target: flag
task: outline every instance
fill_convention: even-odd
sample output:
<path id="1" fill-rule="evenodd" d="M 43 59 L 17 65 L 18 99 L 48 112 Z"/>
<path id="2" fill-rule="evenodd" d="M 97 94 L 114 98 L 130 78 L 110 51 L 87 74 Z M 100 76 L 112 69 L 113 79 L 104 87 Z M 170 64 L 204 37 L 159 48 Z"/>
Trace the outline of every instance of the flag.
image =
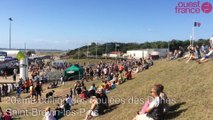
<path id="1" fill-rule="evenodd" d="M 9 20 L 12 21 L 14 20 L 10 17 Z"/>
<path id="2" fill-rule="evenodd" d="M 201 25 L 201 23 L 199 22 L 194 22 L 194 27 L 200 27 Z"/>
<path id="3" fill-rule="evenodd" d="M 26 55 L 21 51 L 20 50 L 16 56 L 16 58 L 20 61 L 24 59 L 25 57 L 26 59 Z"/>

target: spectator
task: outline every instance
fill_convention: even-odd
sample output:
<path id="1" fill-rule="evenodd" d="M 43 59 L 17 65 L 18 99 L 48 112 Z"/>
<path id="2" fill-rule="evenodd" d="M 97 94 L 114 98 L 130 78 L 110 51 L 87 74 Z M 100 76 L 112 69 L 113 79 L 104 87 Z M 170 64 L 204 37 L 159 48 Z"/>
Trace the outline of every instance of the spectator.
<path id="1" fill-rule="evenodd" d="M 62 75 L 60 78 L 62 86 L 63 84 L 64 86 L 65 81 L 64 83 L 64 77 Z"/>
<path id="2" fill-rule="evenodd" d="M 53 96 L 55 91 L 53 90 L 47 93 L 46 94 L 46 100 L 50 97 L 55 97 Z"/>
<path id="3" fill-rule="evenodd" d="M 7 110 L 3 117 L 4 119 L 5 120 L 12 120 L 13 118 L 12 113 L 11 115 L 10 110 Z"/>
<path id="4" fill-rule="evenodd" d="M 59 120 L 62 116 L 63 118 L 63 109 L 59 107 L 61 106 L 58 104 L 57 103 L 57 107 L 55 109 L 56 112 L 54 118 L 55 116 L 56 120 Z"/>
<path id="5" fill-rule="evenodd" d="M 41 120 L 56 120 L 56 118 L 54 117 L 52 112 L 51 111 L 50 107 L 47 107 L 45 110 L 45 115 L 43 119 Z"/>
<path id="6" fill-rule="evenodd" d="M 200 64 L 201 63 L 208 62 L 211 57 L 212 55 L 213 57 L 213 47 L 211 47 L 209 53 L 204 56 L 204 57 L 199 60 L 196 61 Z"/>
<path id="7" fill-rule="evenodd" d="M 95 84 L 94 82 L 90 88 L 89 87 L 88 93 L 88 97 L 93 96 L 95 96 L 96 93 L 94 92 L 98 89 L 97 88 Z"/>
<path id="8" fill-rule="evenodd" d="M 38 101 L 38 97 L 39 95 L 41 100 L 41 93 L 42 89 L 40 84 L 38 83 L 37 82 L 35 89 L 35 95 L 36 101 Z"/>
<path id="9" fill-rule="evenodd" d="M 67 102 L 70 106 L 70 108 L 73 104 L 72 96 L 67 94 L 66 97 L 66 104 Z"/>
<path id="10" fill-rule="evenodd" d="M 16 81 L 17 69 L 14 69 L 13 72 L 13 81 Z"/>
<path id="11" fill-rule="evenodd" d="M 211 36 L 209 43 L 210 41 L 210 47 L 213 47 L 213 34 L 212 37 Z"/>
<path id="12" fill-rule="evenodd" d="M 188 48 L 190 56 L 189 57 L 187 61 L 185 62 L 187 63 L 191 60 L 192 60 L 196 59 L 195 54 L 195 48 L 193 46 L 189 46 Z"/>
<path id="13" fill-rule="evenodd" d="M 0 86 L 0 101 L 1 103 L 2 92 L 2 88 Z"/>
<path id="14" fill-rule="evenodd" d="M 100 115 L 100 111 L 102 111 L 101 108 L 100 106 L 99 108 L 100 103 L 99 105 L 98 99 L 94 96 L 92 96 L 90 100 L 91 105 L 90 109 L 86 114 L 85 120 L 89 120 L 94 117 L 96 117 Z"/>
<path id="15" fill-rule="evenodd" d="M 3 120 L 4 113 L 3 112 L 1 106 L 0 107 L 0 120 Z"/>
<path id="16" fill-rule="evenodd" d="M 20 98 L 21 91 L 22 91 L 21 87 L 18 86 L 16 89 L 16 97 L 19 98 Z"/>
<path id="17" fill-rule="evenodd" d="M 163 112 L 163 108 L 160 96 L 160 90 L 159 86 L 155 85 L 154 85 L 151 90 L 150 92 L 153 98 L 155 98 L 149 103 L 151 104 L 148 104 L 146 109 L 145 110 L 145 114 L 140 114 L 136 115 L 136 117 L 132 120 L 161 120 L 162 118 Z"/>
<path id="18" fill-rule="evenodd" d="M 105 110 L 109 108 L 108 97 L 105 93 L 103 89 L 99 89 L 98 91 L 97 89 L 97 95 L 96 96 L 98 100 L 100 109 L 99 114 L 103 114 Z"/>
<path id="19" fill-rule="evenodd" d="M 68 111 L 72 110 L 70 108 L 72 107 L 69 105 L 70 104 L 65 101 L 67 100 L 64 100 L 61 105 L 60 108 L 62 108 L 64 112 L 64 114 Z"/>

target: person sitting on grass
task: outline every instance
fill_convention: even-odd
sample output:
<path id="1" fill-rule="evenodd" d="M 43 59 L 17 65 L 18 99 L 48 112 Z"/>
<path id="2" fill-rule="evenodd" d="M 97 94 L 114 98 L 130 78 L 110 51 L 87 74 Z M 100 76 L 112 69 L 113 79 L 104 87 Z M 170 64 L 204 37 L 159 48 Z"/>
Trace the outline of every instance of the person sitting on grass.
<path id="1" fill-rule="evenodd" d="M 128 69 L 125 73 L 125 80 L 131 80 L 132 78 L 132 74 L 130 69 L 128 72 Z"/>
<path id="2" fill-rule="evenodd" d="M 195 48 L 193 46 L 189 46 L 188 49 L 189 53 L 189 57 L 187 61 L 185 62 L 187 63 L 192 60 L 195 60 L 196 59 L 195 52 Z"/>
<path id="3" fill-rule="evenodd" d="M 56 120 L 56 119 L 53 115 L 52 111 L 51 111 L 50 107 L 47 107 L 45 110 L 45 115 L 43 119 L 41 120 Z"/>
<path id="4" fill-rule="evenodd" d="M 86 100 L 87 98 L 88 92 L 85 86 L 83 86 L 80 96 L 80 97 L 82 100 Z"/>
<path id="5" fill-rule="evenodd" d="M 86 114 L 86 116 L 84 120 L 90 120 L 94 117 L 96 117 L 100 115 L 101 114 L 100 111 L 102 111 L 101 107 L 99 107 L 100 105 L 98 101 L 100 101 L 95 97 L 97 96 L 91 96 L 90 101 L 91 105 L 90 109 Z"/>
<path id="6" fill-rule="evenodd" d="M 70 104 L 65 101 L 67 100 L 64 100 L 61 105 L 60 108 L 63 109 L 65 115 L 67 111 L 68 113 L 71 109 L 71 106 L 69 105 Z"/>
<path id="7" fill-rule="evenodd" d="M 63 115 L 63 110 L 64 109 L 60 108 L 60 104 L 57 104 L 57 107 L 55 109 L 55 113 L 54 118 L 55 116 L 56 120 L 58 120 L 65 115 Z"/>
<path id="8" fill-rule="evenodd" d="M 88 93 L 88 97 L 93 96 L 95 96 L 96 93 L 95 93 L 97 89 L 96 85 L 95 84 L 94 82 L 90 88 L 89 87 Z"/>
<path id="9" fill-rule="evenodd" d="M 141 109 L 145 111 L 144 112 L 142 111 L 144 113 L 136 113 L 139 114 L 135 116 L 137 117 L 133 118 L 133 120 L 161 120 L 163 116 L 163 107 L 160 96 L 160 90 L 159 86 L 155 85 L 154 85 L 151 90 L 150 92 L 153 98 L 154 98 L 150 103 L 149 99 L 145 104 L 145 106 Z"/>
<path id="10" fill-rule="evenodd" d="M 161 84 L 156 84 L 156 86 L 158 86 L 160 90 L 160 97 L 162 100 L 163 108 L 163 112 L 166 113 L 168 112 L 169 107 L 168 103 L 168 101 L 169 103 L 168 98 L 166 94 L 163 90 L 164 90 L 164 86 Z"/>
<path id="11" fill-rule="evenodd" d="M 47 93 L 46 94 L 46 100 L 48 100 L 51 96 L 53 99 L 54 95 L 53 97 L 55 91 L 53 90 Z"/>
<path id="12" fill-rule="evenodd" d="M 105 110 L 107 110 L 109 107 L 108 97 L 105 92 L 104 89 L 98 89 L 96 93 L 96 97 L 97 97 L 99 103 L 99 107 L 100 107 L 102 111 L 100 111 L 100 114 L 103 114 Z"/>
<path id="13" fill-rule="evenodd" d="M 10 111 L 11 110 L 7 110 L 5 114 L 3 116 L 3 120 L 13 120 L 13 117 Z"/>
<path id="14" fill-rule="evenodd" d="M 116 84 L 115 81 L 113 81 L 110 87 L 110 89 L 115 89 L 116 88 Z"/>
<path id="15" fill-rule="evenodd" d="M 196 61 L 200 64 L 201 63 L 208 62 L 209 60 L 213 55 L 213 47 L 211 47 L 209 52 L 202 58 L 199 60 Z"/>
<path id="16" fill-rule="evenodd" d="M 51 82 L 47 89 L 51 89 L 59 87 L 58 86 L 58 82 L 56 81 L 55 80 L 52 84 Z"/>
<path id="17" fill-rule="evenodd" d="M 70 110 L 72 105 L 73 105 L 73 101 L 72 96 L 67 94 L 66 97 L 66 103 L 68 103 L 70 107 Z"/>

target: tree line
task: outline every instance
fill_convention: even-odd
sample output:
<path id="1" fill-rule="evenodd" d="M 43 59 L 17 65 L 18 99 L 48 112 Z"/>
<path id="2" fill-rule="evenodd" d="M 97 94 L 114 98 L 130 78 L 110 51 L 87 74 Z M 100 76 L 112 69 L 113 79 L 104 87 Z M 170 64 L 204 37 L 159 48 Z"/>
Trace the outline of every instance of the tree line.
<path id="1" fill-rule="evenodd" d="M 148 49 L 164 48 L 168 48 L 170 51 L 174 51 L 174 50 L 179 48 L 179 46 L 182 46 L 185 50 L 190 44 L 190 40 L 176 40 L 174 39 L 170 41 L 156 41 L 152 42 L 136 43 L 127 43 L 111 42 L 102 44 L 98 44 L 94 42 L 91 43 L 91 45 L 87 45 L 68 51 L 66 55 L 72 58 L 86 58 L 87 56 L 87 55 L 95 57 L 97 53 L 97 56 L 103 56 L 101 55 L 105 53 L 107 54 L 112 52 L 113 51 L 119 51 L 123 53 L 126 53 L 128 49 L 129 50 Z M 206 45 L 209 44 L 209 39 L 200 39 L 196 41 L 195 40 L 194 45 L 202 46 L 200 45 L 204 44 Z"/>

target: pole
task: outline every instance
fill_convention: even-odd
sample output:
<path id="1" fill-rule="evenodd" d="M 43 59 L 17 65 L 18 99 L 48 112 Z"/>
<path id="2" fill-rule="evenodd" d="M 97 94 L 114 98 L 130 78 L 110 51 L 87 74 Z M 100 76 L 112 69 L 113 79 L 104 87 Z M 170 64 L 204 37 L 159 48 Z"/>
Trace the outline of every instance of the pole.
<path id="1" fill-rule="evenodd" d="M 13 19 L 11 18 L 9 18 L 9 49 L 11 49 L 11 23 Z"/>
<path id="2" fill-rule="evenodd" d="M 106 53 L 105 59 L 107 59 L 107 44 L 106 42 L 106 46 L 105 55 Z"/>
<path id="3" fill-rule="evenodd" d="M 78 60 L 79 58 L 79 47 L 78 49 Z"/>
<path id="4" fill-rule="evenodd" d="M 115 55 L 116 53 L 115 60 L 117 57 L 117 52 L 116 48 L 117 46 L 115 42 Z"/>
<path id="5" fill-rule="evenodd" d="M 192 35 L 192 43 L 191 41 L 192 45 L 193 46 L 195 38 L 195 25 L 194 27 L 195 20 L 193 20 Z"/>
<path id="6" fill-rule="evenodd" d="M 25 52 L 27 52 L 26 47 L 26 43 L 25 41 L 24 46 Z"/>
<path id="7" fill-rule="evenodd" d="M 88 57 L 89 45 L 87 45 L 87 59 Z"/>
<path id="8" fill-rule="evenodd" d="M 168 40 L 168 52 L 170 52 L 170 45 Z"/>
<path id="9" fill-rule="evenodd" d="M 96 43 L 96 60 L 97 58 L 97 44 L 99 43 Z"/>

